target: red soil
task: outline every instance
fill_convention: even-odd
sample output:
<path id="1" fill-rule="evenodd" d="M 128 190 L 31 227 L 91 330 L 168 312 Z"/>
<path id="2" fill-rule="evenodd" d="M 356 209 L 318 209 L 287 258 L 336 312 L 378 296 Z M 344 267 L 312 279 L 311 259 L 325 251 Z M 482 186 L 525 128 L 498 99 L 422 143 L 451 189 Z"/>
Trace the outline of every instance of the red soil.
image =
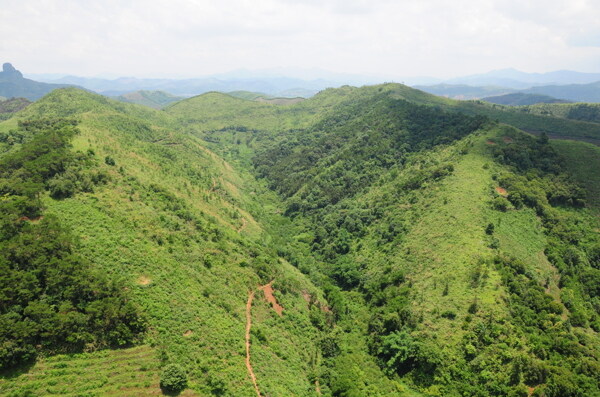
<path id="1" fill-rule="evenodd" d="M 274 289 L 273 291 L 272 285 L 273 281 L 272 281 L 267 284 L 259 288 L 260 289 L 262 290 L 264 294 L 266 299 L 272 306 L 272 307 L 279 316 L 283 316 L 282 315 L 284 309 L 277 301 L 274 295 L 273 294 Z"/>
<path id="2" fill-rule="evenodd" d="M 254 291 L 250 291 L 249 294 L 246 307 L 246 328 L 245 339 L 246 353 L 246 357 L 245 361 L 247 369 L 253 384 L 255 390 L 258 397 L 262 397 L 262 396 L 258 387 L 256 377 L 251 364 L 250 357 L 251 359 L 250 351 L 250 347 L 251 343 L 250 341 L 252 321 L 251 311 L 253 298 L 254 298 Z"/>
<path id="3" fill-rule="evenodd" d="M 502 196 L 506 197 L 508 194 L 507 190 L 501 187 L 496 187 L 495 189 L 498 194 Z"/>

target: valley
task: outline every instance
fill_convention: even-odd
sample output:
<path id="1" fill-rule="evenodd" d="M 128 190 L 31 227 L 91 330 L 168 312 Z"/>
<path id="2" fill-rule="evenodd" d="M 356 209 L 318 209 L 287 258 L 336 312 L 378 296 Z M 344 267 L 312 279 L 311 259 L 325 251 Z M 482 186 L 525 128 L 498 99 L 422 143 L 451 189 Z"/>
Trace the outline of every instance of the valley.
<path id="1" fill-rule="evenodd" d="M 556 135 L 576 139 L 600 139 L 595 109 L 567 104 L 530 105 L 528 112 L 477 101 L 459 101 L 438 97 L 398 84 L 326 89 L 309 99 L 277 101 L 269 97 L 238 97 L 214 92 L 149 107 L 117 101 L 76 88 L 57 89 L 0 122 L 0 182 L 3 231 L 0 264 L 9 276 L 0 279 L 0 294 L 4 294 L 0 324 L 0 394 L 11 396 L 40 395 L 151 395 L 172 394 L 208 396 L 588 396 L 600 394 L 600 250 L 598 148 L 585 142 L 547 139 Z M 110 304 L 130 308 L 124 317 L 50 289 L 55 277 L 26 249 L 50 219 L 69 236 L 51 232 L 40 250 L 63 259 L 76 257 L 92 275 L 101 274 L 107 279 L 85 294 L 91 300 L 118 290 Z M 183 390 L 165 390 L 165 367 L 179 367 L 187 379 Z M 111 342 L 83 331 L 83 315 L 96 327 L 117 336 Z M 73 330 L 44 343 L 49 321 Z M 10 294 L 15 285 L 23 291 L 33 285 L 40 295 Z M 75 281 L 61 278 L 59 291 L 76 287 Z M 536 138 L 522 131 L 530 129 L 541 132 Z M 61 136 L 60 145 L 47 137 Z"/>

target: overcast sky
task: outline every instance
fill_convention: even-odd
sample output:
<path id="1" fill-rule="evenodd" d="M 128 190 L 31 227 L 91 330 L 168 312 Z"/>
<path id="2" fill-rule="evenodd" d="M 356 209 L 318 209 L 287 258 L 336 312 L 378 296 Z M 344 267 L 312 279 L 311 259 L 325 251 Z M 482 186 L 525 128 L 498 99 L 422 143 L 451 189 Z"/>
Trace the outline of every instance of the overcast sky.
<path id="1" fill-rule="evenodd" d="M 0 62 L 10 62 L 25 73 L 62 73 L 91 76 L 105 74 L 145 77 L 196 77 L 238 69 L 295 68 L 316 68 L 340 72 L 374 75 L 391 78 L 426 75 L 445 78 L 511 67 L 530 72 L 541 72 L 563 69 L 600 73 L 600 0 L 167 0 L 0 0 Z"/>

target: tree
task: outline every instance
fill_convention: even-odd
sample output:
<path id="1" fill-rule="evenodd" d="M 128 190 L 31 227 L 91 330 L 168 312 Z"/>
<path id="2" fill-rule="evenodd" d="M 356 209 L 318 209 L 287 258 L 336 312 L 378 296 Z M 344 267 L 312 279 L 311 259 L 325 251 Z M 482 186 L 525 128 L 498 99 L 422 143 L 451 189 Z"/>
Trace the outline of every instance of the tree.
<path id="1" fill-rule="evenodd" d="M 168 364 L 163 370 L 161 374 L 160 382 L 160 386 L 165 392 L 174 393 L 179 393 L 187 387 L 187 376 L 184 370 L 180 365 L 176 364 Z"/>

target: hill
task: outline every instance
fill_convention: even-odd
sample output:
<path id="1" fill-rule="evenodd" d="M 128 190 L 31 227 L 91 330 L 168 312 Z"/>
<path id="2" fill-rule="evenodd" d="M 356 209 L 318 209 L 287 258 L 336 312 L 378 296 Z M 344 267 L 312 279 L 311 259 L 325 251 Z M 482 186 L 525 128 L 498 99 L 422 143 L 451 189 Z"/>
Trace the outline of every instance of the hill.
<path id="1" fill-rule="evenodd" d="M 32 101 L 36 100 L 55 89 L 69 86 L 65 84 L 51 84 L 39 82 L 24 78 L 23 77 L 22 73 L 17 70 L 9 63 L 3 63 L 3 72 L 0 72 L 0 95 L 8 98 L 15 97 L 22 97 Z"/>
<path id="2" fill-rule="evenodd" d="M 95 284 L 96 294 L 82 294 L 86 301 L 44 306 L 43 296 L 18 295 L 21 304 L 1 307 L 0 335 L 5 345 L 15 339 L 8 321 L 35 321 L 43 331 L 44 319 L 55 317 L 70 328 L 96 317 L 95 300 L 115 284 L 115 307 L 131 307 L 129 317 L 115 317 L 119 310 L 106 312 L 107 322 L 91 322 L 97 327 L 123 323 L 132 330 L 113 342 L 101 339 L 118 333 L 60 333 L 42 346 L 25 338 L 23 344 L 38 361 L 13 365 L 0 381 L 0 394 L 83 393 L 105 395 L 157 394 L 168 373 L 188 378 L 184 395 L 360 396 L 477 395 L 587 396 L 600 393 L 599 233 L 596 178 L 590 178 L 580 157 L 595 165 L 598 153 L 585 143 L 549 141 L 545 135 L 535 138 L 495 119 L 571 134 L 597 134 L 596 123 L 535 115 L 477 101 L 462 102 L 438 97 L 395 83 L 377 86 L 327 89 L 307 100 L 281 107 L 213 92 L 174 103 L 160 111 L 118 102 L 75 89 L 57 90 L 0 124 L 0 160 L 15 169 L 2 177 L 3 209 L 13 214 L 0 238 L 12 237 L 2 264 L 14 278 L 0 278 L 5 294 L 39 276 L 53 282 L 57 275 L 38 272 L 26 277 L 19 272 L 27 267 L 40 270 L 48 260 L 29 260 L 28 243 L 45 237 L 43 255 L 55 255 L 56 263 L 83 263 L 81 278 L 59 280 L 70 291 L 91 275 L 102 274 L 111 282 Z M 44 233 L 39 229 L 51 220 L 61 233 Z M 131 369 L 127 376 L 115 376 L 117 366 Z M 82 347 L 78 339 L 95 341 Z M 96 370 L 94 383 L 88 368 Z"/>
<path id="3" fill-rule="evenodd" d="M 175 96 L 163 91 L 149 91 L 141 90 L 124 94 L 115 98 L 118 100 L 124 102 L 137 104 L 147 106 L 156 109 L 160 109 L 174 102 L 176 102 L 186 98 Z"/>
<path id="4" fill-rule="evenodd" d="M 539 103 L 567 103 L 570 101 L 559 99 L 544 95 L 534 94 L 512 93 L 508 94 L 497 96 L 486 97 L 481 99 L 487 102 L 504 105 L 516 106 L 527 105 L 533 105 Z"/>
<path id="5" fill-rule="evenodd" d="M 301 102 L 306 98 L 299 97 L 277 97 L 264 94 L 245 91 L 234 91 L 226 94 L 234 97 L 244 99 L 260 102 L 273 104 L 278 105 L 289 105 Z"/>
<path id="6" fill-rule="evenodd" d="M 580 121 L 595 123 L 600 123 L 600 104 L 580 103 L 572 103 L 568 104 L 538 104 L 530 106 L 524 106 L 518 109 L 521 111 L 532 114 L 542 115 L 563 118 Z"/>
<path id="7" fill-rule="evenodd" d="M 335 349 L 324 355 L 327 378 L 321 379 L 335 395 L 365 395 L 369 377 L 351 371 L 349 363 L 368 362 L 368 352 L 391 379 L 402 379 L 428 395 L 581 395 L 598 393 L 595 372 L 581 369 L 576 360 L 598 366 L 598 310 L 587 302 L 596 299 L 595 284 L 587 275 L 577 281 L 563 250 L 574 249 L 586 258 L 583 272 L 596 279 L 593 251 L 597 238 L 593 199 L 589 210 L 580 209 L 586 194 L 567 176 L 570 168 L 542 137 L 536 140 L 508 126 L 453 113 L 459 109 L 471 112 L 508 112 L 478 103 L 464 103 L 438 98 L 397 85 L 327 90 L 290 109 L 274 109 L 240 103 L 215 95 L 192 98 L 166 109 L 180 120 L 193 121 L 187 127 L 233 163 L 264 179 L 285 200 L 285 214 L 300 226 L 295 239 L 286 245 L 291 262 L 320 282 L 338 322 L 332 331 Z M 554 342 L 559 340 L 559 345 L 570 340 L 586 348 L 565 351 Z M 208 102 L 221 105 L 212 119 L 205 116 Z M 307 110 L 313 122 L 299 123 L 295 117 Z M 571 233 L 577 233 L 579 225 L 586 225 L 580 240 L 574 244 Z M 316 102 L 328 105 L 314 114 Z M 240 117 L 235 118 L 230 107 L 238 108 Z M 570 361 L 569 354 L 582 355 Z"/>
<path id="8" fill-rule="evenodd" d="M 546 95 L 558 98 L 562 98 L 568 100 L 576 102 L 590 102 L 595 103 L 600 102 L 600 80 L 592 83 L 582 84 L 556 85 L 552 85 L 532 87 L 522 92 L 526 93 Z"/>
<path id="9" fill-rule="evenodd" d="M 72 367 L 96 365 L 100 358 L 94 384 L 78 377 L 68 384 L 69 390 L 81 393 L 159 394 L 158 381 L 161 369 L 172 362 L 181 366 L 188 372 L 189 387 L 197 393 L 255 395 L 244 361 L 244 330 L 246 326 L 246 307 L 249 291 L 256 291 L 252 312 L 252 360 L 259 386 L 264 393 L 279 395 L 310 395 L 314 387 L 310 377 L 318 358 L 318 330 L 311 323 L 309 316 L 326 317 L 323 295 L 301 274 L 289 264 L 265 238 L 265 231 L 255 217 L 267 217 L 277 209 L 257 203 L 251 192 L 261 187 L 247 184 L 226 162 L 204 147 L 199 139 L 175 131 L 172 118 L 161 112 L 115 101 L 74 89 L 57 90 L 0 125 L 3 134 L 29 141 L 28 133 L 19 126 L 28 120 L 54 118 L 75 120 L 77 130 L 71 141 L 73 152 L 89 161 L 89 173 L 100 173 L 102 182 L 94 185 L 76 170 L 66 170 L 53 177 L 56 182 L 47 182 L 48 192 L 41 194 L 43 219 L 54 217 L 78 242 L 70 248 L 91 265 L 91 270 L 118 278 L 146 318 L 147 330 L 142 340 L 143 359 L 134 351 L 103 355 L 99 352 L 53 359 L 44 357 L 67 345 L 66 353 L 82 350 L 61 339 L 37 353 L 39 362 L 30 370 L 39 375 L 30 378 L 27 367 L 0 382 L 0 395 L 28 389 L 35 394 L 44 393 L 58 384 L 54 372 L 45 372 L 47 367 L 60 368 L 67 375 Z M 282 319 L 273 311 L 258 287 L 272 281 L 276 300 L 285 310 Z M 148 375 L 125 379 L 112 376 L 115 362 L 141 369 Z M 3 143 L 3 152 L 10 153 L 19 147 Z M 15 222 L 26 225 L 32 222 L 26 219 Z"/>
<path id="10" fill-rule="evenodd" d="M 428 85 L 420 85 L 414 86 L 414 88 L 436 95 L 450 98 L 463 100 L 480 99 L 484 97 L 499 96 L 514 92 L 514 89 L 498 86 L 473 86 L 462 84 L 447 84 Z"/>
<path id="11" fill-rule="evenodd" d="M 0 121 L 9 118 L 12 114 L 17 112 L 23 109 L 28 106 L 32 102 L 24 98 L 13 98 L 9 99 L 0 100 Z"/>

